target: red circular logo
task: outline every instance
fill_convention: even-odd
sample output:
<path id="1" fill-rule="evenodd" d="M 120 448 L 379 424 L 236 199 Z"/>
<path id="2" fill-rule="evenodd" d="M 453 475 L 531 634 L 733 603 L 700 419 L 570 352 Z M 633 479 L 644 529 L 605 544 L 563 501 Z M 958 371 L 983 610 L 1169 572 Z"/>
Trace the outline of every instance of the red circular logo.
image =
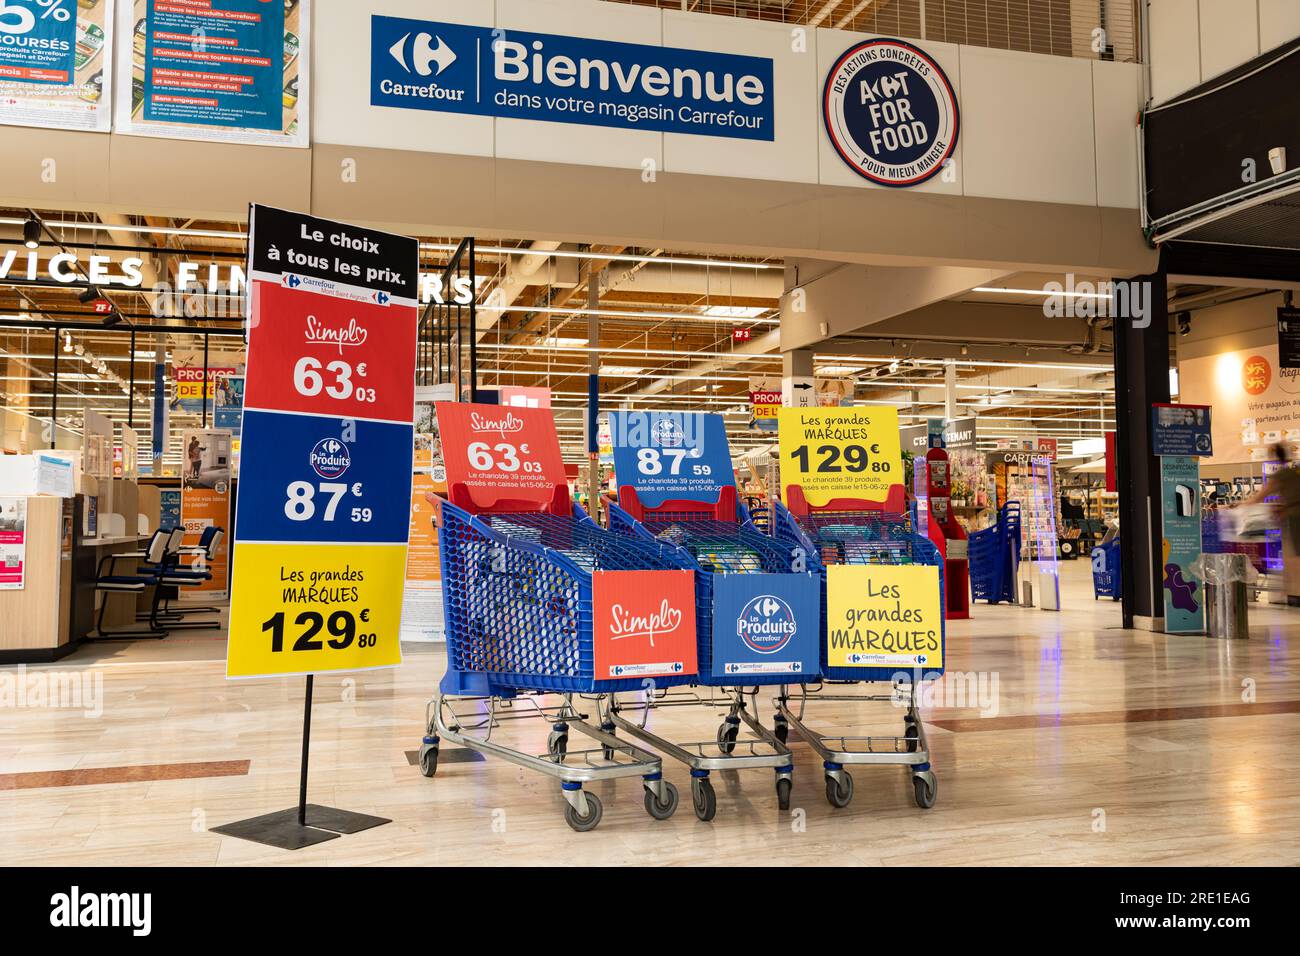
<path id="1" fill-rule="evenodd" d="M 1271 366 L 1267 359 L 1259 355 L 1253 355 L 1242 364 L 1242 384 L 1244 389 L 1249 395 L 1258 396 L 1267 390 L 1272 381 L 1272 371 Z"/>

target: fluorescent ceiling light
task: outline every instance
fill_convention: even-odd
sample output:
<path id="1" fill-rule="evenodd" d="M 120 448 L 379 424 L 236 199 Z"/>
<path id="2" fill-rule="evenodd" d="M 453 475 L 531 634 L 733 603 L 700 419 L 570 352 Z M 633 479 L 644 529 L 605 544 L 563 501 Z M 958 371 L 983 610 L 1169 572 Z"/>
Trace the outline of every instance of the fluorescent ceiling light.
<path id="1" fill-rule="evenodd" d="M 599 316 L 613 319 L 628 318 L 637 318 L 697 322 L 712 322 L 731 321 L 713 317 L 706 313 L 639 311 L 540 306 L 500 306 L 491 304 L 490 297 L 489 301 L 478 306 L 479 312 L 512 313 L 526 313 Z M 754 322 L 772 325 L 779 325 L 779 319 L 753 319 Z"/>
<path id="2" fill-rule="evenodd" d="M 753 319 L 771 310 L 760 307 L 711 306 L 704 310 L 705 315 L 721 318 L 732 319 Z"/>

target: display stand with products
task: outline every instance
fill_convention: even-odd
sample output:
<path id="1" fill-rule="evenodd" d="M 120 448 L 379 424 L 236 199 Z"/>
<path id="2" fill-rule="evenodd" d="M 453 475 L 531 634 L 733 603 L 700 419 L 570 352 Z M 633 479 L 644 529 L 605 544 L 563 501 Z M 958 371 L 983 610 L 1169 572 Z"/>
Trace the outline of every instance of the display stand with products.
<path id="1" fill-rule="evenodd" d="M 609 503 L 610 528 L 622 534 L 672 544 L 695 572 L 699 672 L 698 685 L 710 693 L 659 691 L 630 706 L 611 695 L 610 717 L 617 727 L 691 767 L 693 807 L 700 820 L 712 820 L 717 800 L 709 777 L 713 770 L 773 769 L 780 809 L 789 809 L 793 760 L 787 745 L 756 718 L 758 687 L 817 680 L 821 612 L 819 584 L 799 558 L 754 527 L 747 509 L 738 503 L 723 420 L 719 415 L 624 412 L 611 415 L 619 503 Z M 646 727 L 652 711 L 663 706 L 700 706 L 726 710 L 715 739 L 684 744 L 670 741 Z M 740 739 L 742 721 L 753 736 Z"/>
<path id="2" fill-rule="evenodd" d="M 631 776 L 642 778 L 647 812 L 658 820 L 670 818 L 679 803 L 676 788 L 663 779 L 661 758 L 590 723 L 574 704 L 574 695 L 594 695 L 602 726 L 611 693 L 689 683 L 696 673 L 695 577 L 672 546 L 614 534 L 599 527 L 571 498 L 550 410 L 439 402 L 436 407 L 447 477 L 448 500 L 439 507 L 439 542 L 447 633 L 448 670 L 428 708 L 428 729 L 419 753 L 422 774 L 434 777 L 444 739 L 560 780 L 568 825 L 579 832 L 595 829 L 604 813 L 601 800 L 582 785 Z M 537 720 L 549 729 L 545 752 L 535 756 L 492 736 L 508 720 Z M 593 739 L 594 749 L 569 750 L 571 730 Z M 545 694 L 560 694 L 559 704 L 547 704 Z"/>
<path id="3" fill-rule="evenodd" d="M 823 761 L 828 803 L 841 808 L 851 803 L 854 787 L 849 765 L 900 765 L 911 774 L 915 803 L 925 810 L 935 805 L 938 787 L 918 706 L 918 682 L 943 676 L 945 634 L 942 561 L 937 546 L 914 530 L 902 510 L 905 491 L 895 409 L 782 409 L 781 414 L 781 483 L 786 503 L 774 507 L 773 534 L 781 543 L 804 554 L 809 570 L 822 577 L 825 624 L 821 649 L 822 685 L 801 685 L 796 694 L 783 687 L 778 698 L 778 737 L 793 732 L 806 741 Z M 902 735 L 870 736 L 820 733 L 804 722 L 808 708 L 827 701 L 839 704 L 887 703 L 894 706 L 905 700 Z M 890 682 L 891 693 L 852 693 L 839 689 L 845 684 Z M 850 464 L 854 470 L 836 472 L 820 467 L 831 455 Z M 832 444 L 819 437 L 829 434 L 848 436 Z"/>

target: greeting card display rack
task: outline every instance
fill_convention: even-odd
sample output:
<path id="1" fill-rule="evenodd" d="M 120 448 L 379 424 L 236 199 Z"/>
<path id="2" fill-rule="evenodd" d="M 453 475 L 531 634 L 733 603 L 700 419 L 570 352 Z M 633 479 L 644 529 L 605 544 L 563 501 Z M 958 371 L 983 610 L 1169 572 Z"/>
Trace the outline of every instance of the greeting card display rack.
<path id="1" fill-rule="evenodd" d="M 611 533 L 599 527 L 570 497 L 567 485 L 555 485 L 551 503 L 542 509 L 526 501 L 476 501 L 476 489 L 454 482 L 439 515 L 439 541 L 446 622 L 448 670 L 426 712 L 428 729 L 419 753 L 422 774 L 435 775 L 441 741 L 446 740 L 561 780 L 567 823 L 580 833 L 597 827 L 604 811 L 598 796 L 583 790 L 583 784 L 631 776 L 642 777 L 646 810 L 655 819 L 668 819 L 679 805 L 676 788 L 663 779 L 661 758 L 596 726 L 575 706 L 574 697 L 592 702 L 604 727 L 610 722 L 600 715 L 607 694 L 640 688 L 642 679 L 598 679 L 595 674 L 593 640 L 593 572 L 616 570 L 680 570 L 681 558 L 667 545 Z M 542 720 L 549 728 L 545 754 L 534 755 L 493 737 L 508 720 Z M 569 750 L 570 730 L 594 740 L 593 749 Z M 691 674 L 655 678 L 660 687 L 694 680 Z M 544 694 L 560 694 L 559 705 L 546 705 Z"/>
<path id="2" fill-rule="evenodd" d="M 931 764 L 927 739 L 918 709 L 918 677 L 929 679 L 943 675 L 944 667 L 926 667 L 923 675 L 892 667 L 829 666 L 826 611 L 828 565 L 880 565 L 903 564 L 931 565 L 938 568 L 939 607 L 943 609 L 943 559 L 933 542 L 913 532 L 910 520 L 905 516 L 906 500 L 903 485 L 893 485 L 884 503 L 837 498 L 822 506 L 811 505 L 798 485 L 790 485 L 787 491 L 788 506 L 774 502 L 772 534 L 779 542 L 806 555 L 807 569 L 820 575 L 822 591 L 822 682 L 800 687 L 796 707 L 786 686 L 778 696 L 777 736 L 785 740 L 791 729 L 811 746 L 824 763 L 827 802 L 840 809 L 851 803 L 855 783 L 846 766 L 869 765 L 902 765 L 910 771 L 916 805 L 924 809 L 932 808 L 937 798 L 937 779 Z M 803 717 L 810 703 L 841 703 L 883 702 L 905 706 L 903 735 L 850 736 L 817 732 L 806 725 Z M 861 683 L 891 682 L 891 693 L 851 693 L 838 689 Z M 945 628 L 941 615 L 941 648 Z"/>
<path id="3" fill-rule="evenodd" d="M 696 608 L 699 674 L 696 683 L 711 692 L 673 692 L 658 686 L 634 704 L 621 702 L 612 694 L 609 715 L 613 725 L 690 767 L 693 805 L 697 818 L 709 822 L 716 814 L 717 798 L 709 776 L 715 770 L 774 769 L 779 808 L 789 809 L 794 758 L 783 740 L 757 718 L 758 687 L 796 681 L 801 674 L 740 673 L 738 665 L 714 657 L 722 651 L 714 646 L 715 583 L 724 575 L 792 574 L 802 572 L 789 550 L 755 528 L 745 506 L 737 502 L 735 486 L 723 486 L 716 504 L 674 499 L 651 508 L 640 501 L 633 486 L 620 486 L 618 503 L 608 502 L 610 528 L 626 537 L 673 546 L 684 567 L 696 570 Z M 701 706 L 727 710 L 713 740 L 684 743 L 670 741 L 648 729 L 651 712 L 664 707 Z M 752 737 L 740 739 L 741 723 L 750 730 Z M 809 588 L 816 583 L 805 571 Z"/>

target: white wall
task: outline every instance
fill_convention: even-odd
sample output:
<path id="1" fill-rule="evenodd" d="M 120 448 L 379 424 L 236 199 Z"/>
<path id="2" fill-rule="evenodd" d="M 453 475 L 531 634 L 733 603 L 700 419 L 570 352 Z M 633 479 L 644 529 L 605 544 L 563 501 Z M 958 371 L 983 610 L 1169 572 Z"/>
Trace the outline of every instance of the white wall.
<path id="1" fill-rule="evenodd" d="M 323 143 L 636 169 L 649 160 L 667 172 L 871 189 L 884 189 L 857 175 L 838 158 L 824 130 L 820 102 L 825 77 L 838 54 L 868 35 L 821 29 L 810 31 L 801 47 L 785 25 L 586 0 L 353 0 L 317 6 L 314 43 L 315 66 L 314 140 Z M 771 142 L 593 127 L 369 106 L 370 17 L 373 13 L 768 57 L 774 61 L 776 141 Z M 1136 209 L 1138 205 L 1135 119 L 1141 104 L 1141 66 L 1131 64 L 1067 58 L 922 41 L 920 45 L 940 63 L 957 92 L 961 117 L 954 183 L 936 177 L 909 192 Z"/>
<path id="2" fill-rule="evenodd" d="M 1162 103 L 1265 52 L 1300 36 L 1300 0 L 1148 0 L 1151 95 L 1154 104 Z"/>

